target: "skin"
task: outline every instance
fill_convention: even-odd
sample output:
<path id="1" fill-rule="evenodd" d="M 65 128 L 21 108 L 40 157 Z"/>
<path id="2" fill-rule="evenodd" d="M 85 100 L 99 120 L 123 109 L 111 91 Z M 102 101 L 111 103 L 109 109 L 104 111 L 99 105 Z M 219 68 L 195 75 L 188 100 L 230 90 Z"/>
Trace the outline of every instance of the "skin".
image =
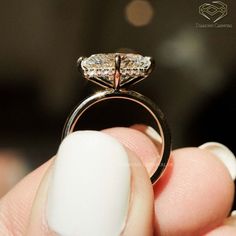
<path id="1" fill-rule="evenodd" d="M 128 153 L 132 175 L 131 194 L 131 198 L 126 225 L 121 235 L 129 236 L 170 235 L 206 235 L 210 236 L 225 235 L 236 235 L 236 227 L 233 218 L 227 218 L 230 212 L 234 196 L 234 184 L 226 168 L 214 155 L 207 151 L 196 148 L 185 148 L 174 150 L 171 154 L 169 165 L 163 175 L 153 187 L 150 181 L 145 166 L 151 170 L 150 165 L 150 159 L 159 157 L 156 146 L 148 137 L 137 129 L 123 128 L 114 128 L 103 131 L 116 138 L 124 145 Z M 44 210 L 47 194 L 48 182 L 53 164 L 54 157 L 46 163 L 28 175 L 22 180 L 10 191 L 0 199 L 0 235 L 12 235 L 16 236 L 29 235 L 40 235 L 51 236 L 55 235 L 47 226 L 46 220 L 44 214 Z"/>

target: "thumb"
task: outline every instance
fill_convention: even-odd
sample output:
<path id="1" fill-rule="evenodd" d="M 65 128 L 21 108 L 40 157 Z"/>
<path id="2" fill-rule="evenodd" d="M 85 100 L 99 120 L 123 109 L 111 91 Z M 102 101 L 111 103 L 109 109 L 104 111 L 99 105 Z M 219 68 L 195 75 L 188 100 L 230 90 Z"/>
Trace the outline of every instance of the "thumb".
<path id="1" fill-rule="evenodd" d="M 140 235 L 144 236 L 152 235 L 153 211 L 153 190 L 147 172 L 135 154 L 123 147 L 118 141 L 106 134 L 95 131 L 79 131 L 71 134 L 64 140 L 60 146 L 58 153 L 44 177 L 39 188 L 33 205 L 29 224 L 27 230 L 27 235 L 41 236 L 58 235 L 62 236 L 91 235 L 103 236 L 118 235 Z"/>

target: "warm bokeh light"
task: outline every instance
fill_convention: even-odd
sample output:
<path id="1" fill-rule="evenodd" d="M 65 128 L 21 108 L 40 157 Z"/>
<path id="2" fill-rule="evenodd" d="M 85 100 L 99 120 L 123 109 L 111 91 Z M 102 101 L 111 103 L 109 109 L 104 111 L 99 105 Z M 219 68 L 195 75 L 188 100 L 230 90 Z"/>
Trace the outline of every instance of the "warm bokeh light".
<path id="1" fill-rule="evenodd" d="M 143 0 L 133 0 L 127 5 L 125 10 L 126 16 L 127 21 L 134 26 L 139 27 L 144 26 L 150 23 L 152 19 L 153 15 L 153 8 L 149 1 Z"/>

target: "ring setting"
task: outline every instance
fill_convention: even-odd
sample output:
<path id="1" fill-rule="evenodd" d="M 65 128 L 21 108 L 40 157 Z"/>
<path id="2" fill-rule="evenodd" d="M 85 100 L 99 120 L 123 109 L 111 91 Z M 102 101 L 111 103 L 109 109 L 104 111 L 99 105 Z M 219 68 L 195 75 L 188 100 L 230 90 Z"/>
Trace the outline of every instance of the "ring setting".
<path id="1" fill-rule="evenodd" d="M 145 78 L 151 73 L 154 63 L 151 57 L 144 57 L 138 54 L 110 53 L 108 54 L 95 54 L 87 58 L 82 57 L 78 59 L 78 67 L 81 68 L 82 73 L 86 79 L 90 80 L 104 87 L 113 88 L 117 89 L 132 84 L 136 83 Z"/>
<path id="2" fill-rule="evenodd" d="M 63 139 L 69 134 L 74 131 L 76 125 L 79 119 L 84 113 L 88 109 L 96 104 L 106 100 L 119 99 L 127 100 L 138 104 L 145 108 L 153 117 L 157 126 L 156 128 L 159 132 L 161 137 L 161 152 L 160 154 L 161 158 L 160 162 L 155 171 L 150 178 L 153 184 L 158 180 L 167 165 L 171 149 L 171 135 L 164 115 L 155 103 L 143 95 L 135 91 L 128 89 L 129 85 L 135 84 L 148 77 L 154 68 L 154 60 L 150 57 L 143 56 L 139 54 L 126 53 L 113 53 L 103 54 L 94 54 L 89 57 L 80 57 L 77 62 L 78 67 L 84 78 L 101 86 L 105 89 L 95 93 L 88 97 L 78 104 L 69 116 L 65 124 L 62 136 Z"/>

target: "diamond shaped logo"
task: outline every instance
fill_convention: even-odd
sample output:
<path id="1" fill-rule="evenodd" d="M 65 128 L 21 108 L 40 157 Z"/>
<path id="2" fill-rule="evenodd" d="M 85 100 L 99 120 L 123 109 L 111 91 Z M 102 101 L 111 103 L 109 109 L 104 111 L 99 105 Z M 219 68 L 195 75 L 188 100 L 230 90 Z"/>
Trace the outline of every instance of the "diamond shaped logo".
<path id="1" fill-rule="evenodd" d="M 224 17 L 228 14 L 228 9 L 226 4 L 220 1 L 214 1 L 211 3 L 203 3 L 203 4 L 199 6 L 199 14 L 203 16 L 207 19 L 214 22 L 214 23 L 218 21 Z"/>

